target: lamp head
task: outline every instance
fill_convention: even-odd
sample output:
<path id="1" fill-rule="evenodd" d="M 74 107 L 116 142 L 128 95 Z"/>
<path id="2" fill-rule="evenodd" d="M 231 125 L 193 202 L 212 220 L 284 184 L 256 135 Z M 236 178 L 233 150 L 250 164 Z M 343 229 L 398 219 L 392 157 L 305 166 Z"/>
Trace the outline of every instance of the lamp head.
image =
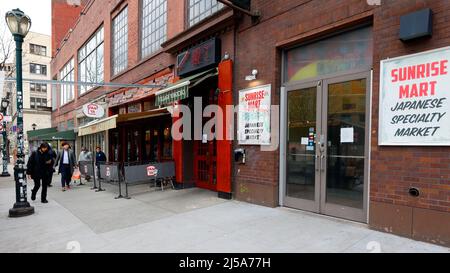
<path id="1" fill-rule="evenodd" d="M 31 20 L 29 16 L 28 16 L 23 12 L 19 9 L 13 9 L 12 11 L 8 11 L 5 15 L 5 19 L 8 26 L 8 27 L 13 35 L 19 35 L 23 37 L 25 37 L 27 34 L 31 26 Z"/>

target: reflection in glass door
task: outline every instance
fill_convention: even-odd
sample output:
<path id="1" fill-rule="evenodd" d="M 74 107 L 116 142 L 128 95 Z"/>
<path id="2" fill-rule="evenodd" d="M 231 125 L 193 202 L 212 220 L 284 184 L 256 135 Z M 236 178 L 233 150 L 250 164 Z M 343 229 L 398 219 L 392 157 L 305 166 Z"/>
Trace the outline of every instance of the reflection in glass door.
<path id="1" fill-rule="evenodd" d="M 366 177 L 368 164 L 367 160 L 368 148 L 367 144 L 368 116 L 366 112 L 368 103 L 367 94 L 369 78 L 367 73 L 319 81 L 312 85 L 294 86 L 287 93 L 287 114 L 285 155 L 285 189 L 284 202 L 287 206 L 362 222 L 366 221 L 367 185 Z"/>
<path id="2" fill-rule="evenodd" d="M 317 130 L 319 127 L 317 121 L 317 113 L 318 89 L 316 84 L 307 86 L 287 92 L 287 113 L 286 152 L 286 201 L 288 206 L 295 207 L 301 207 L 306 210 L 314 211 L 318 212 L 318 175 L 317 177 L 318 166 L 316 146 Z"/>
<path id="3" fill-rule="evenodd" d="M 324 115 L 323 119 L 325 139 L 327 144 L 325 150 L 326 162 L 323 167 L 325 174 L 322 181 L 321 204 L 321 213 L 359 221 L 365 221 L 365 206 L 367 187 L 366 174 L 367 170 L 366 165 L 367 145 L 366 141 L 368 126 L 366 110 L 367 102 L 368 78 L 345 77 L 324 81 Z"/>

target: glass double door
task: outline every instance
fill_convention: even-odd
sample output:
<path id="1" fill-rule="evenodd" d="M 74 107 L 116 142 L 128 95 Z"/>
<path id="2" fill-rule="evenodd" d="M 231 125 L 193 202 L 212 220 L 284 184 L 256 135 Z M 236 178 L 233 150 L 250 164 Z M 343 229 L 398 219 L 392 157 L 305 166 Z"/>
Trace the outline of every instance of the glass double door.
<path id="1" fill-rule="evenodd" d="M 322 80 L 288 87 L 286 96 L 287 110 L 285 165 L 284 202 L 285 206 L 306 210 L 337 217 L 363 222 L 367 222 L 367 200 L 368 184 L 367 180 L 368 160 L 368 109 L 369 77 L 368 73 Z"/>

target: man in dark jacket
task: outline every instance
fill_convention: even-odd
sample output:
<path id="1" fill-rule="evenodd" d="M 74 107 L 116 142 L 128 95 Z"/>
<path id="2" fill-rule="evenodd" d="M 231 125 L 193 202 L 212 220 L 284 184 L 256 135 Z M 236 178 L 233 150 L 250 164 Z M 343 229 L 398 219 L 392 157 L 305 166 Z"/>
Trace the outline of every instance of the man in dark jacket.
<path id="1" fill-rule="evenodd" d="M 73 172 L 76 165 L 76 160 L 75 156 L 73 152 L 70 148 L 70 146 L 67 142 L 63 142 L 62 145 L 63 149 L 62 150 L 57 156 L 55 167 L 59 165 L 58 171 L 61 175 L 62 192 L 63 191 L 67 191 L 65 190 L 70 189 L 70 184 L 72 177 Z"/>
<path id="2" fill-rule="evenodd" d="M 106 162 L 106 156 L 104 152 L 100 150 L 102 149 L 101 148 L 97 146 L 96 149 L 96 154 L 95 163 L 97 168 L 98 176 L 99 178 L 100 176 L 100 163 L 102 163 Z"/>
<path id="3" fill-rule="evenodd" d="M 41 200 L 42 203 L 48 203 L 47 198 L 47 188 L 50 179 L 53 174 L 53 168 L 54 160 L 48 152 L 49 147 L 47 143 L 42 143 L 37 151 L 34 151 L 31 155 L 28 160 L 27 167 L 27 175 L 31 176 L 34 181 L 34 187 L 32 190 L 32 194 L 31 198 L 34 202 L 37 193 L 42 183 Z"/>

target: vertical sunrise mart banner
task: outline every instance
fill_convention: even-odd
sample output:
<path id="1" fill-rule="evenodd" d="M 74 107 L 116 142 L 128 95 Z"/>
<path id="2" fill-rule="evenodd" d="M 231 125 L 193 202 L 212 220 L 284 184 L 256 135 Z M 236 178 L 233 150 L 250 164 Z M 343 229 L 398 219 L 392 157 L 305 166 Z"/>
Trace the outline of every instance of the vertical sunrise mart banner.
<path id="1" fill-rule="evenodd" d="M 271 145 L 271 84 L 242 90 L 239 91 L 238 130 L 238 139 L 240 145 Z"/>
<path id="2" fill-rule="evenodd" d="M 404 146 L 450 146 L 450 47 L 438 49 L 381 61 L 380 74 L 379 125 L 379 145 Z"/>

